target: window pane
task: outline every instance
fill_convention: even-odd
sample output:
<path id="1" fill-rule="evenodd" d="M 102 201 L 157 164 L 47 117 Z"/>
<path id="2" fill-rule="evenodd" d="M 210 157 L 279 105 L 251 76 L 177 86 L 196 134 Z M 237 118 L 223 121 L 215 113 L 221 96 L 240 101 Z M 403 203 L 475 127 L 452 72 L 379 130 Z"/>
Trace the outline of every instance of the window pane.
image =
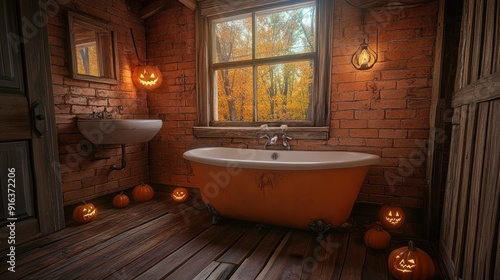
<path id="1" fill-rule="evenodd" d="M 77 73 L 79 74 L 95 76 L 100 76 L 99 71 L 98 61 L 99 61 L 97 53 L 97 47 L 95 43 L 89 44 L 82 46 L 76 46 L 77 69 Z"/>
<path id="2" fill-rule="evenodd" d="M 259 66 L 257 69 L 258 74 L 257 95 L 258 102 L 257 107 L 259 121 L 274 121 L 297 120 L 307 120 L 308 113 L 310 109 L 310 102 L 312 90 L 313 76 L 313 69 L 314 65 L 313 61 L 301 61 L 288 63 Z"/>
<path id="3" fill-rule="evenodd" d="M 217 106 L 215 116 L 215 121 L 253 121 L 253 102 L 252 67 L 244 67 L 246 68 L 226 69 L 216 70 L 217 84 L 216 92 Z"/>
<path id="4" fill-rule="evenodd" d="M 270 13 L 260 14 L 256 16 L 256 21 L 257 28 L 256 32 L 257 50 L 257 57 L 260 58 L 314 52 L 315 50 L 315 5 L 302 7 Z"/>
<path id="5" fill-rule="evenodd" d="M 214 50 L 213 52 L 215 57 L 214 60 L 217 63 L 236 61 L 251 59 L 252 57 L 252 20 L 251 16 L 243 18 L 218 22 L 214 22 Z"/>

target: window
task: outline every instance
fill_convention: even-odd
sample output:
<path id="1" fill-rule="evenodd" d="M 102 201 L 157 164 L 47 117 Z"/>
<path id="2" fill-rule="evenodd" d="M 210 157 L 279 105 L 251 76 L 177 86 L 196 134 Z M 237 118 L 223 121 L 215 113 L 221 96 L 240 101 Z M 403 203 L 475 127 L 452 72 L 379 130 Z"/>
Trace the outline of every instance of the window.
<path id="1" fill-rule="evenodd" d="M 312 127 L 325 126 L 328 122 L 328 99 L 330 88 L 330 33 L 332 6 L 331 1 L 282 1 L 278 4 L 268 0 L 258 7 L 236 7 L 230 4 L 218 4 L 226 7 L 216 7 L 208 1 L 201 2 L 201 26 L 197 27 L 200 45 L 198 63 L 200 125 L 208 127 L 257 127 L 261 124 L 287 124 L 293 127 Z M 222 13 L 210 14 L 222 10 Z M 204 9 L 204 4 L 211 8 Z"/>

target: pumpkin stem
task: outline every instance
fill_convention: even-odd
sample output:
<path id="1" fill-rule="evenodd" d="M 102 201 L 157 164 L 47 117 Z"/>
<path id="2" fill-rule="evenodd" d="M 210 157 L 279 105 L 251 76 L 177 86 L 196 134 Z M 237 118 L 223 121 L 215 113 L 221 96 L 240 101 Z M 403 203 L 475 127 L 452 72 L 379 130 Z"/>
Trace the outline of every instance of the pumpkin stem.
<path id="1" fill-rule="evenodd" d="M 416 248 L 414 243 L 411 239 L 408 244 L 408 249 L 411 251 L 416 251 Z"/>

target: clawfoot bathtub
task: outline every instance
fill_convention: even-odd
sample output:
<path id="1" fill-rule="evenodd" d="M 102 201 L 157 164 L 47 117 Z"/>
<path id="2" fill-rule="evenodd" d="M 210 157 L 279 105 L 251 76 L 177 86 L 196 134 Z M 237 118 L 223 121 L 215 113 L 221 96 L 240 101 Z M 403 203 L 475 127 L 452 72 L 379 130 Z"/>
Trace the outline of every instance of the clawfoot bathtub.
<path id="1" fill-rule="evenodd" d="M 218 216 L 303 229 L 311 228 L 320 234 L 330 227 L 337 227 L 346 222 L 350 215 L 353 206 L 370 165 L 377 164 L 380 160 L 379 156 L 363 153 L 331 151 L 281 151 L 227 148 L 200 148 L 186 151 L 183 156 L 189 160 L 195 176 L 195 180 L 204 201 L 216 220 Z"/>

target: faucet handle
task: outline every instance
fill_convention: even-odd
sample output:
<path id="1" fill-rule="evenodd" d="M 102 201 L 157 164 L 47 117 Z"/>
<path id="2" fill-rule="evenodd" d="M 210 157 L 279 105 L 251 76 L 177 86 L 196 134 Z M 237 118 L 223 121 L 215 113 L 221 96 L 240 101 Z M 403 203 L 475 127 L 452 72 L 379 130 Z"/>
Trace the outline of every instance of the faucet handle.
<path id="1" fill-rule="evenodd" d="M 261 140 L 263 138 L 270 139 L 270 136 L 267 134 L 265 134 L 259 137 Z"/>
<path id="2" fill-rule="evenodd" d="M 290 142 L 289 144 L 288 140 L 292 140 L 293 138 L 285 134 L 283 134 L 282 137 L 282 142 L 283 146 L 287 148 L 289 150 L 291 149 Z"/>

